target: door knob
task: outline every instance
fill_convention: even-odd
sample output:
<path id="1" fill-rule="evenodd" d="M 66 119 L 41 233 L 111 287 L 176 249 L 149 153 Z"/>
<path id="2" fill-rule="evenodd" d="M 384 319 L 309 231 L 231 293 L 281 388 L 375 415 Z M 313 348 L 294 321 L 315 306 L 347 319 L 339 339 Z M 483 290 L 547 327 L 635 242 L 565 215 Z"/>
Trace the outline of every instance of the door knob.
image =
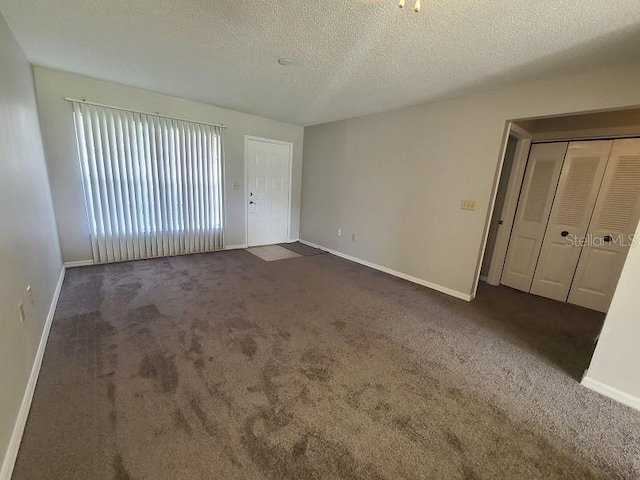
<path id="1" fill-rule="evenodd" d="M 251 201 L 249 202 L 250 206 L 252 204 L 257 204 L 257 202 Z"/>
<path id="2" fill-rule="evenodd" d="M 562 237 L 567 237 L 569 234 L 569 232 L 567 231 L 562 231 L 561 234 Z"/>
<path id="3" fill-rule="evenodd" d="M 605 235 L 603 238 L 604 242 L 611 242 L 612 240 L 612 236 L 608 235 Z"/>

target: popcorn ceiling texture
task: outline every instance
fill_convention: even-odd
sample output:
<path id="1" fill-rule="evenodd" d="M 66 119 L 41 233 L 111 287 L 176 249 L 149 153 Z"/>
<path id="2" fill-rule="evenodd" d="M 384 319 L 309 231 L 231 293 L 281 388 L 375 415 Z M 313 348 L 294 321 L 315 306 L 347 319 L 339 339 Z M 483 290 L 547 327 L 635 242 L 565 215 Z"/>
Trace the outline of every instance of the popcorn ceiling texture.
<path id="1" fill-rule="evenodd" d="M 639 34 L 640 12 L 637 0 L 494 1 L 476 0 L 426 0 L 419 15 L 408 8 L 398 9 L 396 0 L 281 0 L 257 2 L 230 0 L 151 1 L 147 0 L 0 0 L 0 9 L 32 63 L 304 125 L 322 123 L 460 94 L 496 88 L 536 78 L 574 73 L 611 65 L 640 61 Z M 295 65 L 283 68 L 276 63 L 279 57 L 293 58 Z"/>

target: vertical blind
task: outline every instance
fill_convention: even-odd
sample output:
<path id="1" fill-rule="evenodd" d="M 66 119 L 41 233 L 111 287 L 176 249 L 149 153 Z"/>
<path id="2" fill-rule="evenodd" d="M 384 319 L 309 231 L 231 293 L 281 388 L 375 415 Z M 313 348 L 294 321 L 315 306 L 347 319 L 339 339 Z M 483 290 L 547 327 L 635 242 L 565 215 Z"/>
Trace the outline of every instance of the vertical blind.
<path id="1" fill-rule="evenodd" d="M 223 193 L 221 127 L 78 102 L 72 102 L 94 261 L 102 263 L 220 250 L 223 246 Z"/>

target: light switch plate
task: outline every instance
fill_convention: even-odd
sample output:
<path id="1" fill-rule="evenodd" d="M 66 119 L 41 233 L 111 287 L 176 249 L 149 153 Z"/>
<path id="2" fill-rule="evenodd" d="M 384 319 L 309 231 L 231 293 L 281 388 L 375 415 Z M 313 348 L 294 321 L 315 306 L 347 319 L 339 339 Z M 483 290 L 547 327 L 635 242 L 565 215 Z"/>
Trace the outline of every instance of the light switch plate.
<path id="1" fill-rule="evenodd" d="M 461 207 L 460 205 L 461 210 L 474 211 L 476 207 L 476 201 L 474 200 L 470 200 L 466 199 L 461 201 Z"/>

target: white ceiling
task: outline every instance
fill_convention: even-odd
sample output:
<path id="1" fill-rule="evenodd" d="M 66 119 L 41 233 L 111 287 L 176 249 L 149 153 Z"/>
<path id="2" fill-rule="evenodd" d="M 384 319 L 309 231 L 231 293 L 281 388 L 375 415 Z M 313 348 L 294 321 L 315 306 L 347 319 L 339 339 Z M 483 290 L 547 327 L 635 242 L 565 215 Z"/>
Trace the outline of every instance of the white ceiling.
<path id="1" fill-rule="evenodd" d="M 395 0 L 0 0 L 0 10 L 32 63 L 304 125 L 315 124 L 481 90 L 492 89 L 529 79 L 573 73 L 614 64 L 640 62 L 640 0 L 422 0 L 423 10 L 416 15 L 411 8 L 399 9 Z M 277 65 L 279 57 L 289 57 L 296 63 L 288 68 Z"/>

